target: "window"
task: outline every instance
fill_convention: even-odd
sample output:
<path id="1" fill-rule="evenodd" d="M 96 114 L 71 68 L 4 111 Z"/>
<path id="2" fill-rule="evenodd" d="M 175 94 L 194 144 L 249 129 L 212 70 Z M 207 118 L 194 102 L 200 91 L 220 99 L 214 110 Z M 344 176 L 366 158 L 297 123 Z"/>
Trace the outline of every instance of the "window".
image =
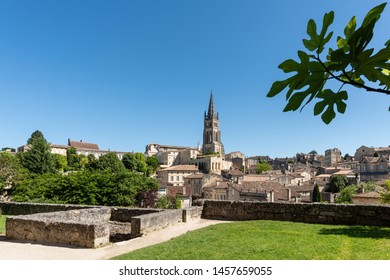
<path id="1" fill-rule="evenodd" d="M 170 176 L 170 181 L 174 181 L 174 176 Z"/>

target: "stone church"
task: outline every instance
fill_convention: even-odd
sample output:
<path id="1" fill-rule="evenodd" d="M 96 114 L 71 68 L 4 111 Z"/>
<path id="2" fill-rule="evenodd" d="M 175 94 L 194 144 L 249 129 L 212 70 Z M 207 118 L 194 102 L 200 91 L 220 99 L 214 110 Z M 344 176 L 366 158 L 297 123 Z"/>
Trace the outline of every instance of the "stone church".
<path id="1" fill-rule="evenodd" d="M 212 92 L 211 91 L 209 104 L 207 114 L 205 110 L 204 117 L 203 142 L 202 151 L 202 155 L 198 155 L 198 157 L 194 160 L 194 164 L 202 171 L 206 173 L 221 174 L 221 170 L 225 170 L 229 169 L 232 165 L 232 161 L 225 161 L 225 155 L 224 146 L 221 140 L 221 133 L 220 129 L 219 116 L 215 108 L 215 106 Z"/>

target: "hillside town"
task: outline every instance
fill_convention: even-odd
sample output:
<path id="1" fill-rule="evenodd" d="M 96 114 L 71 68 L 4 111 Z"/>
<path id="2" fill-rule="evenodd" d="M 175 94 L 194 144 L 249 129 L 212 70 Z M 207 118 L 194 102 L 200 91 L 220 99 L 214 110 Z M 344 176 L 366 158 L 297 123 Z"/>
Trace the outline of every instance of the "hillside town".
<path id="1" fill-rule="evenodd" d="M 177 146 L 154 143 L 147 144 L 144 153 L 144 157 L 156 157 L 160 166 L 151 176 L 158 180 L 159 186 L 159 194 L 174 197 L 181 197 L 182 207 L 191 205 L 193 200 L 200 199 L 282 202 L 313 202 L 313 189 L 318 186 L 321 201 L 332 203 L 336 202 L 340 192 L 331 190 L 331 184 L 332 178 L 341 177 L 347 181 L 347 185 L 353 185 L 358 187 L 358 191 L 352 197 L 352 203 L 359 204 L 381 204 L 381 193 L 390 179 L 390 147 L 374 147 L 363 145 L 357 148 L 354 155 L 347 154 L 343 156 L 337 147 L 331 147 L 322 154 L 314 150 L 307 153 L 297 153 L 295 157 L 277 158 L 272 158 L 266 155 L 253 155 L 247 156 L 239 151 L 225 153 L 220 127 L 220 119 L 211 93 L 207 110 L 204 114 L 203 144 L 196 147 Z M 120 160 L 130 152 L 121 151 L 101 150 L 98 144 L 68 139 L 67 145 L 50 144 L 52 154 L 66 156 L 69 149 L 74 149 L 78 155 L 97 158 L 110 153 L 115 153 Z M 8 148 L 1 152 L 22 153 L 29 150 L 29 144 L 14 149 Z M 376 186 L 368 190 L 364 187 L 367 183 Z"/>

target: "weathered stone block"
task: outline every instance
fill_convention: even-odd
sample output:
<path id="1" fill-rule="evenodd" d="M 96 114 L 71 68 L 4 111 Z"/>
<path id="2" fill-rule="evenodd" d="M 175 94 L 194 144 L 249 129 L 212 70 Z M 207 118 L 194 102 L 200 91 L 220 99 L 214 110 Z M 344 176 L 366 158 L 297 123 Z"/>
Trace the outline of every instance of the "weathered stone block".
<path id="1" fill-rule="evenodd" d="M 91 208 L 93 209 L 73 210 L 69 211 L 27 215 L 8 217 L 6 221 L 6 234 L 7 238 L 40 242 L 47 243 L 56 243 L 72 245 L 82 247 L 93 248 L 105 245 L 109 242 L 109 234 L 110 234 L 108 222 L 110 218 L 110 208 Z"/>

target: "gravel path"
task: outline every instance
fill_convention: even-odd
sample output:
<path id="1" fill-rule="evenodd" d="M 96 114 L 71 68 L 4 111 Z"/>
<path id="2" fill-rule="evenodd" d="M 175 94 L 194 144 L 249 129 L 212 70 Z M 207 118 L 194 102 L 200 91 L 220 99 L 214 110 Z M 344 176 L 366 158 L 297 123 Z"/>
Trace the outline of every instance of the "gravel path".
<path id="1" fill-rule="evenodd" d="M 91 249 L 63 246 L 55 246 L 9 240 L 4 237 L 6 236 L 0 236 L 0 260 L 97 260 L 108 259 L 115 256 L 138 249 L 166 241 L 190 231 L 226 221 L 209 220 L 201 219 L 196 219 L 187 223 L 180 223 L 176 225 L 167 227 L 144 236 L 127 241 L 110 244 L 101 248 Z"/>

